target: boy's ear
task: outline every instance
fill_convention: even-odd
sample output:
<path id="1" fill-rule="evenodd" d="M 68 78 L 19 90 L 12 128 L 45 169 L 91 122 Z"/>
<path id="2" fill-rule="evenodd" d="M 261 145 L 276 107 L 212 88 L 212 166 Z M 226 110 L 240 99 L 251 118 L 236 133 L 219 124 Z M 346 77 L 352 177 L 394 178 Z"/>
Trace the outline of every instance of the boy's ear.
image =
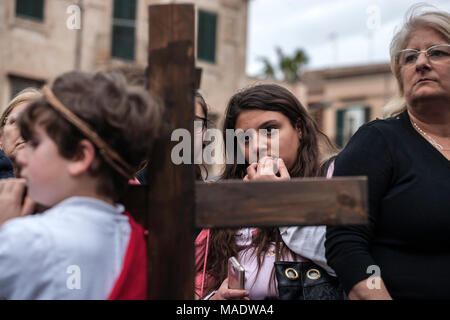
<path id="1" fill-rule="evenodd" d="M 86 139 L 80 141 L 78 148 L 78 152 L 76 157 L 72 160 L 68 167 L 70 175 L 74 176 L 78 176 L 88 171 L 89 168 L 93 162 L 95 158 L 96 153 L 95 148 L 91 142 Z"/>

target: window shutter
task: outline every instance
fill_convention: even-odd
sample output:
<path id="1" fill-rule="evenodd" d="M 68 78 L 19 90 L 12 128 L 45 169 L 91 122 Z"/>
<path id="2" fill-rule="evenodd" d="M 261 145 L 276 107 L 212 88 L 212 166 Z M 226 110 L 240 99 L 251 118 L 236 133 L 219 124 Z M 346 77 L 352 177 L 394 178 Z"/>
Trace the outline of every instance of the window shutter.
<path id="1" fill-rule="evenodd" d="M 16 16 L 35 19 L 41 21 L 43 21 L 44 15 L 44 0 L 16 0 Z"/>
<path id="2" fill-rule="evenodd" d="M 203 11 L 199 10 L 198 15 L 198 42 L 197 53 L 198 59 L 207 61 L 215 64 L 216 58 L 216 38 L 217 20 L 217 16 L 216 14 Z"/>
<path id="3" fill-rule="evenodd" d="M 10 98 L 11 100 L 21 91 L 27 88 L 32 87 L 37 89 L 41 89 L 41 88 L 45 83 L 44 81 L 40 80 L 30 79 L 16 76 L 12 75 L 9 75 L 10 87 Z"/>
<path id="4" fill-rule="evenodd" d="M 114 0 L 114 11 L 113 16 L 114 18 L 130 20 L 135 20 L 136 16 L 136 0 Z"/>
<path id="5" fill-rule="evenodd" d="M 136 13 L 136 0 L 114 0 L 112 35 L 112 49 L 111 56 L 127 60 L 134 60 L 135 54 L 135 33 L 136 25 L 135 27 Z"/>

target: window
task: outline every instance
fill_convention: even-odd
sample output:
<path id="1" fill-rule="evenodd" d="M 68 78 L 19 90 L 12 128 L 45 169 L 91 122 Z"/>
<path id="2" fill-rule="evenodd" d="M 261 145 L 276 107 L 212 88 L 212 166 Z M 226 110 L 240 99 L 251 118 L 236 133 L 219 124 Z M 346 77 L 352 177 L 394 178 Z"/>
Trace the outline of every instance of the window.
<path id="1" fill-rule="evenodd" d="M 199 10 L 198 15 L 198 31 L 197 44 L 198 42 L 197 51 L 197 56 L 199 60 L 209 61 L 207 62 L 215 63 L 216 57 L 216 36 L 217 16 L 216 14 L 203 11 Z"/>
<path id="2" fill-rule="evenodd" d="M 370 107 L 359 106 L 351 107 L 337 111 L 336 120 L 336 144 L 340 147 L 344 147 L 348 142 L 353 135 L 359 128 L 362 125 L 370 120 Z"/>
<path id="3" fill-rule="evenodd" d="M 27 18 L 31 18 L 36 20 L 43 21 L 44 11 L 44 0 L 16 0 L 16 16 Z"/>
<path id="4" fill-rule="evenodd" d="M 10 100 L 12 100 L 18 93 L 26 88 L 31 87 L 38 89 L 41 89 L 42 87 L 45 83 L 45 81 L 25 78 L 11 75 L 9 75 L 10 85 Z"/>
<path id="5" fill-rule="evenodd" d="M 112 27 L 112 56 L 115 57 L 127 60 L 134 60 L 135 54 L 136 9 L 136 0 L 114 0 L 113 24 Z"/>

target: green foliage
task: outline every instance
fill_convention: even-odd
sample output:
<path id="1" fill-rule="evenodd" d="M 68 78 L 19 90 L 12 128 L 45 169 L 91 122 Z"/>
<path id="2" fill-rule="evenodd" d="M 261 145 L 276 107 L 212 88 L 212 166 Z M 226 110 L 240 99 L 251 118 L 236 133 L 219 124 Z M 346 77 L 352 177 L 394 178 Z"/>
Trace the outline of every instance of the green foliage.
<path id="1" fill-rule="evenodd" d="M 266 57 L 262 57 L 258 59 L 263 63 L 262 75 L 266 78 L 271 78 L 275 79 L 279 74 L 279 80 L 291 83 L 294 83 L 301 80 L 301 73 L 303 68 L 308 62 L 308 57 L 303 49 L 298 49 L 294 52 L 292 56 L 288 55 L 283 52 L 281 48 L 277 47 L 276 51 L 278 59 L 277 64 L 274 66 Z"/>

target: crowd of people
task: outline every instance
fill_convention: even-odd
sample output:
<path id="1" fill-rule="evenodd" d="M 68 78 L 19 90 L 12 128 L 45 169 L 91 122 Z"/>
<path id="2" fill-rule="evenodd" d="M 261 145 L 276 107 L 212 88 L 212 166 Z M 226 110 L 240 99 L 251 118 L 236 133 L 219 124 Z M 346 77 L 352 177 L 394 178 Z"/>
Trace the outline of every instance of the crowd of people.
<path id="1" fill-rule="evenodd" d="M 338 150 L 318 126 L 307 110 L 290 91 L 276 84 L 257 85 L 240 90 L 230 98 L 224 117 L 223 140 L 231 139 L 226 133 L 229 129 L 256 133 L 242 141 L 233 136 L 234 142 L 224 145 L 239 146 L 238 151 L 225 149 L 225 158 L 234 157 L 233 163 L 228 163 L 220 177 L 210 177 L 205 166 L 197 166 L 197 179 L 213 184 L 216 180 L 237 179 L 244 181 L 284 181 L 294 177 L 368 176 L 369 224 L 360 226 L 343 226 L 277 227 L 197 230 L 195 244 L 195 298 L 216 300 L 233 299 L 450 299 L 450 278 L 446 276 L 446 267 L 450 265 L 450 113 L 450 13 L 433 10 L 418 13 L 412 12 L 391 43 L 391 67 L 398 84 L 398 94 L 385 108 L 385 119 L 377 119 L 361 126 L 343 150 Z M 0 299 L 146 299 L 147 258 L 145 232 L 118 201 L 130 183 L 146 184 L 147 171 L 153 169 L 147 161 L 163 120 L 164 102 L 142 86 L 131 83 L 120 72 L 69 72 L 58 77 L 49 88 L 23 90 L 8 104 L 0 120 Z M 245 270 L 245 285 L 241 288 L 229 288 L 228 263 L 229 257 L 236 257 Z M 195 120 L 203 122 L 197 137 L 201 140 L 209 124 L 207 103 L 199 92 L 195 92 Z M 325 278 L 312 290 L 306 290 L 307 282 Z M 276 158 L 271 154 L 274 141 L 278 143 Z M 238 162 L 239 155 L 245 159 L 244 163 Z"/>

